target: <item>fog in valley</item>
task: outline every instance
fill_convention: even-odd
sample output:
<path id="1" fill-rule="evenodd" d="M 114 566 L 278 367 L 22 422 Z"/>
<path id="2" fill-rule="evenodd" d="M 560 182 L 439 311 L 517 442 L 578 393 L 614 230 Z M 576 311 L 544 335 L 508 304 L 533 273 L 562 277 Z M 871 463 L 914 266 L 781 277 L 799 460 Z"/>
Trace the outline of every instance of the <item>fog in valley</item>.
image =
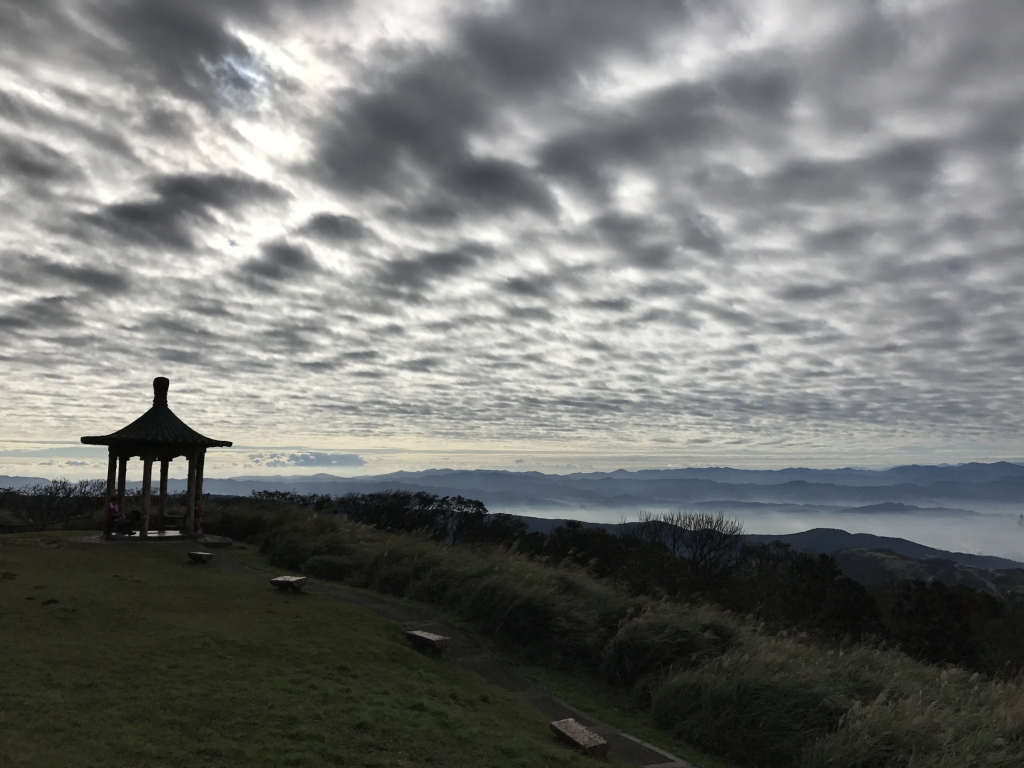
<path id="1" fill-rule="evenodd" d="M 988 511 L 971 515 L 929 515 L 896 513 L 872 514 L 820 511 L 794 512 L 745 512 L 723 509 L 730 517 L 742 521 L 746 534 L 790 534 L 818 528 L 840 529 L 852 533 L 863 533 L 904 539 L 947 551 L 996 556 L 1024 562 L 1024 524 L 1019 523 L 1019 514 L 1007 507 L 1000 511 Z M 510 508 L 495 511 L 549 519 L 575 519 L 587 522 L 612 525 L 636 519 L 636 513 L 615 509 L 588 507 L 570 510 L 563 507 L 558 509 Z M 676 511 L 670 508 L 652 509 L 651 512 Z"/>

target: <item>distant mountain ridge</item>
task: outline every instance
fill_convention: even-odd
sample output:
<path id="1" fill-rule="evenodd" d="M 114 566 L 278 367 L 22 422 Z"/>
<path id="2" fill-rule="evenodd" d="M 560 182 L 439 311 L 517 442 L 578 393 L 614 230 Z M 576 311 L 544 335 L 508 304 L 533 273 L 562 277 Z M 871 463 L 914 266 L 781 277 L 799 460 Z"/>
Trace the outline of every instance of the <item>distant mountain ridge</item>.
<path id="1" fill-rule="evenodd" d="M 1020 503 L 1024 498 L 1024 466 L 1002 463 L 972 467 L 936 468 L 957 479 L 941 479 L 926 483 L 890 482 L 895 475 L 886 475 L 880 485 L 813 482 L 772 477 L 773 481 L 765 484 L 750 482 L 735 483 L 699 478 L 674 476 L 692 470 L 679 470 L 552 475 L 535 472 L 513 472 L 489 470 L 441 470 L 346 478 L 328 476 L 217 480 L 206 480 L 208 492 L 247 495 L 254 490 L 291 490 L 301 493 L 362 493 L 385 490 L 423 490 L 442 495 L 464 495 L 480 499 L 492 509 L 515 508 L 577 509 L 590 506 L 620 509 L 718 503 L 727 508 L 730 503 L 812 504 L 845 509 L 883 504 L 910 504 L 923 508 L 959 507 L 970 501 L 1004 504 Z M 911 470 L 924 479 L 943 477 L 942 473 L 919 472 Z"/>
<path id="2" fill-rule="evenodd" d="M 232 478 L 238 480 L 294 482 L 381 481 L 413 482 L 466 473 L 485 473 L 530 478 L 559 478 L 565 481 L 613 479 L 649 481 L 680 480 L 705 480 L 734 485 L 778 485 L 792 482 L 817 483 L 846 486 L 883 486 L 945 482 L 985 483 L 1012 477 L 1024 477 L 1024 464 L 1003 461 L 985 464 L 976 462 L 954 465 L 905 465 L 883 470 L 849 468 L 827 469 L 789 468 L 777 470 L 750 470 L 719 467 L 648 470 L 558 474 L 547 474 L 535 471 L 435 469 L 411 472 L 401 471 L 381 475 L 344 478 L 324 473 L 307 476 L 248 476 Z"/>
<path id="3" fill-rule="evenodd" d="M 248 495 L 254 491 L 289 491 L 338 495 L 389 490 L 427 491 L 441 495 L 463 495 L 479 499 L 495 512 L 505 508 L 535 508 L 575 510 L 588 507 L 623 509 L 719 505 L 724 509 L 754 505 L 814 505 L 836 510 L 880 513 L 899 510 L 895 505 L 908 505 L 940 513 L 973 502 L 1007 505 L 1024 503 L 1024 464 L 1004 462 L 933 466 L 909 465 L 880 471 L 848 468 L 826 470 L 799 468 L 776 470 L 740 470 L 723 467 L 581 473 L 563 475 L 497 470 L 463 470 L 441 469 L 346 478 L 323 473 L 309 476 L 249 476 L 225 479 L 207 478 L 203 490 L 220 495 Z M 0 477 L 0 486 L 7 482 L 39 479 Z M 171 480 L 171 490 L 181 490 L 184 480 Z"/>
<path id="4" fill-rule="evenodd" d="M 30 487 L 34 485 L 47 485 L 51 480 L 43 478 L 0 475 L 0 489 L 5 488 L 10 488 L 19 489 L 25 487 Z"/>

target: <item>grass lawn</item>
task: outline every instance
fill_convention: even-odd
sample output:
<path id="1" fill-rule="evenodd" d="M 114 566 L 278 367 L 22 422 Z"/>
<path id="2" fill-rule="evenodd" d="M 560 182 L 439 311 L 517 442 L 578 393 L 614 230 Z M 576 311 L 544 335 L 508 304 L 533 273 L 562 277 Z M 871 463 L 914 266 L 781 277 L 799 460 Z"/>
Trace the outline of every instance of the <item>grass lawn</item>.
<path id="1" fill-rule="evenodd" d="M 409 648 L 400 627 L 365 610 L 314 596 L 291 596 L 278 593 L 261 580 L 188 563 L 182 551 L 155 544 L 88 545 L 71 542 L 66 534 L 0 535 L 0 766 L 594 766 L 600 764 L 554 742 L 545 719 L 514 697 L 443 660 L 420 655 Z"/>

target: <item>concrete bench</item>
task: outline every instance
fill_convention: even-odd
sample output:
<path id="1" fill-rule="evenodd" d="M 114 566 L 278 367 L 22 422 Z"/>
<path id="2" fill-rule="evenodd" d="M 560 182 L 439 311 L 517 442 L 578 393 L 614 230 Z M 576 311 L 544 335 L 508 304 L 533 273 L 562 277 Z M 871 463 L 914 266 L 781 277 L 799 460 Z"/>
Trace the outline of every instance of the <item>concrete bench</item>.
<path id="1" fill-rule="evenodd" d="M 562 720 L 552 721 L 550 725 L 555 734 L 560 738 L 579 748 L 587 755 L 598 757 L 608 757 L 609 745 L 607 741 L 572 718 L 567 718 Z"/>
<path id="2" fill-rule="evenodd" d="M 270 580 L 271 584 L 282 591 L 286 590 L 290 590 L 297 593 L 301 592 L 307 581 L 307 577 L 291 576 L 278 576 Z"/>
<path id="3" fill-rule="evenodd" d="M 189 558 L 193 563 L 200 564 L 207 564 L 212 560 L 213 554 L 208 552 L 196 551 L 191 551 L 187 553 Z"/>
<path id="4" fill-rule="evenodd" d="M 428 651 L 438 654 L 442 653 L 448 646 L 449 638 L 447 637 L 428 632 L 417 630 L 411 630 L 406 633 L 407 638 L 417 650 Z"/>

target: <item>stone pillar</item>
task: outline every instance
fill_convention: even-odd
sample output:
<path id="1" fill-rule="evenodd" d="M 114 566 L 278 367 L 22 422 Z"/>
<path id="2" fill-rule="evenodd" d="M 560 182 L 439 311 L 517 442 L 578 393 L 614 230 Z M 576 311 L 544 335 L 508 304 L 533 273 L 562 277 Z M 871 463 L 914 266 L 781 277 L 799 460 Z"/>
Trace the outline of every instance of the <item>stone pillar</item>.
<path id="1" fill-rule="evenodd" d="M 195 492 L 196 468 L 196 458 L 193 453 L 188 456 L 188 474 L 187 489 L 185 501 L 184 533 L 189 534 L 194 533 L 194 514 Z"/>
<path id="2" fill-rule="evenodd" d="M 108 504 L 113 500 L 115 496 L 117 464 L 117 456 L 112 447 L 108 447 L 108 467 L 106 493 L 106 504 Z"/>
<path id="3" fill-rule="evenodd" d="M 125 502 L 126 482 L 126 472 L 129 456 L 121 454 L 118 458 L 119 463 L 118 472 L 118 477 L 117 500 L 119 510 L 123 515 L 125 512 L 124 506 Z"/>
<path id="4" fill-rule="evenodd" d="M 143 470 L 141 511 L 142 517 L 140 527 L 140 537 L 145 539 L 148 535 L 150 512 L 153 459 L 151 453 L 146 453 L 143 457 L 144 466 Z"/>
<path id="5" fill-rule="evenodd" d="M 160 464 L 160 480 L 158 520 L 158 529 L 161 534 L 166 531 L 166 524 L 165 520 L 169 465 L 170 459 L 161 459 Z"/>

